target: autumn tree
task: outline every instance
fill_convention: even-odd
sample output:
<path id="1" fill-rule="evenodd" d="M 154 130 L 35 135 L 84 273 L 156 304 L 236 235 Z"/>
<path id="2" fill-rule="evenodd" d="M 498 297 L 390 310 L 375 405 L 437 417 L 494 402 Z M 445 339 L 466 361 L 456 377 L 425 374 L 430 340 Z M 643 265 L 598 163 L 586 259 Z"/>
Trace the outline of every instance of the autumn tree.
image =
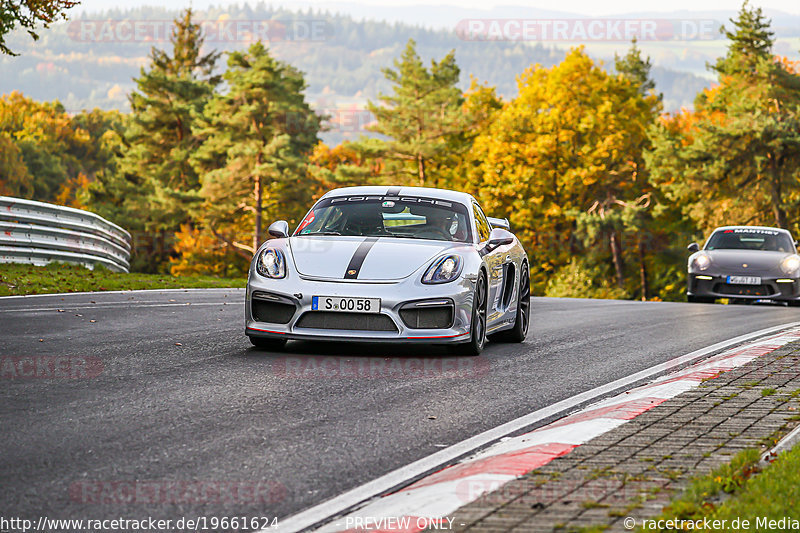
<path id="1" fill-rule="evenodd" d="M 379 140 L 369 140 L 364 139 L 358 145 L 358 150 L 351 143 L 344 143 L 331 147 L 323 143 L 317 144 L 310 155 L 308 169 L 315 190 L 314 197 L 318 197 L 333 188 L 349 186 L 362 185 L 372 182 L 381 175 L 384 164 L 380 157 L 381 145 Z"/>
<path id="2" fill-rule="evenodd" d="M 17 55 L 6 45 L 5 36 L 17 26 L 25 29 L 34 40 L 38 40 L 39 36 L 36 30 L 37 25 L 41 25 L 46 28 L 52 23 L 60 19 L 67 20 L 66 11 L 81 2 L 69 0 L 0 0 L 0 53 L 11 55 Z"/>
<path id="3" fill-rule="evenodd" d="M 33 192 L 33 180 L 23 159 L 21 151 L 12 137 L 7 131 L 0 131 L 0 195 L 6 196 L 27 197 L 31 197 Z"/>
<path id="4" fill-rule="evenodd" d="M 87 207 L 89 183 L 100 174 L 107 172 L 114 167 L 114 154 L 107 149 L 102 139 L 119 124 L 119 113 L 114 111 L 86 111 L 70 116 L 59 102 L 37 102 L 17 92 L 0 97 L 0 189 L 4 194 L 42 201 L 60 203 L 77 207 Z"/>
<path id="5" fill-rule="evenodd" d="M 616 201 L 636 202 L 641 195 L 639 165 L 636 157 L 653 113 L 655 96 L 643 96 L 638 85 L 623 75 L 610 75 L 591 60 L 581 48 L 569 53 L 561 64 L 548 69 L 534 65 L 519 78 L 519 95 L 499 111 L 486 132 L 476 139 L 469 157 L 474 163 L 469 175 L 469 190 L 480 197 L 488 211 L 498 216 L 508 216 L 532 257 L 531 272 L 533 289 L 540 294 L 544 293 L 549 278 L 583 250 L 584 244 L 576 233 L 578 217 L 593 208 L 609 210 Z M 605 249 L 613 243 L 609 231 L 604 231 Z"/>
<path id="6" fill-rule="evenodd" d="M 627 265 L 634 262 L 638 265 L 639 298 L 646 301 L 649 292 L 646 256 L 657 224 L 653 224 L 653 218 L 651 209 L 653 192 L 648 180 L 647 168 L 644 162 L 644 152 L 649 146 L 647 130 L 657 117 L 661 109 L 661 94 L 655 95 L 655 83 L 651 76 L 651 59 L 643 57 L 635 39 L 625 56 L 615 55 L 615 72 L 630 82 L 642 98 L 633 98 L 629 101 L 638 103 L 640 113 L 639 120 L 630 125 L 628 142 L 627 163 L 629 177 L 623 180 L 625 191 L 620 190 L 620 181 L 609 180 L 604 192 L 586 211 L 578 215 L 578 234 L 592 242 L 608 239 L 617 288 L 631 292 L 632 283 L 627 280 Z M 626 254 L 625 243 L 629 245 Z"/>
<path id="7" fill-rule="evenodd" d="M 578 215 L 578 234 L 591 244 L 608 241 L 617 287 L 622 290 L 626 290 L 626 255 L 633 255 L 638 264 L 641 299 L 646 299 L 648 291 L 645 255 L 647 223 L 650 219 L 647 212 L 651 202 L 648 178 L 642 155 L 648 144 L 647 129 L 659 114 L 661 97 L 653 96 L 655 84 L 650 75 L 651 65 L 649 58 L 643 58 L 635 39 L 625 56 L 615 55 L 615 71 L 630 82 L 643 98 L 630 100 L 640 104 L 641 119 L 631 125 L 627 166 L 629 174 L 628 179 L 606 181 L 606 186 L 600 187 L 601 193 L 587 210 Z M 625 254 L 624 242 L 628 236 L 633 237 L 634 254 Z"/>
<path id="8" fill-rule="evenodd" d="M 470 151 L 478 138 L 489 133 L 490 127 L 504 105 L 502 98 L 497 94 L 496 89 L 485 84 L 480 84 L 476 79 L 472 77 L 470 88 L 464 93 L 462 112 L 465 122 L 468 126 L 463 131 L 458 138 L 460 152 L 455 165 L 445 169 L 445 186 L 457 190 L 468 190 L 470 186 L 470 177 L 481 163 Z"/>

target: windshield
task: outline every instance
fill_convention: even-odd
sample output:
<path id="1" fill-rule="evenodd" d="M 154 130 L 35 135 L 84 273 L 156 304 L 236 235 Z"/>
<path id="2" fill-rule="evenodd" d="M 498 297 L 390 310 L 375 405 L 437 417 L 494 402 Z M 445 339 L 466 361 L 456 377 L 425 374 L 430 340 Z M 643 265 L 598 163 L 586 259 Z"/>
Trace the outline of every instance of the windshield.
<path id="1" fill-rule="evenodd" d="M 785 233 L 773 230 L 737 229 L 729 229 L 715 232 L 710 238 L 706 246 L 706 250 L 728 249 L 774 251 L 783 252 L 795 252 L 793 243 L 790 237 Z"/>
<path id="2" fill-rule="evenodd" d="M 430 198 L 408 197 L 351 196 L 325 199 L 316 204 L 299 225 L 294 236 L 323 235 L 365 236 L 425 239 L 445 241 L 472 242 L 472 236 L 466 208 L 458 203 Z"/>

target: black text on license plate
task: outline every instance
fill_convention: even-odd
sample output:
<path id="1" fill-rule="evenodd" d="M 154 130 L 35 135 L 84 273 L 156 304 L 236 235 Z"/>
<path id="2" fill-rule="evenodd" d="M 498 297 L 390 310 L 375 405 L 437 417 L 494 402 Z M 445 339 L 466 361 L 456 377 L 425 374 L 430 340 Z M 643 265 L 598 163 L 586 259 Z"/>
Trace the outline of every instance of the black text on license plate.
<path id="1" fill-rule="evenodd" d="M 756 285 L 761 285 L 761 277 L 745 276 L 727 276 L 726 280 L 727 284 L 733 284 Z"/>
<path id="2" fill-rule="evenodd" d="M 380 298 L 374 298 L 339 297 L 331 296 L 313 296 L 312 301 L 312 310 L 319 311 L 346 312 L 373 313 L 380 313 Z"/>

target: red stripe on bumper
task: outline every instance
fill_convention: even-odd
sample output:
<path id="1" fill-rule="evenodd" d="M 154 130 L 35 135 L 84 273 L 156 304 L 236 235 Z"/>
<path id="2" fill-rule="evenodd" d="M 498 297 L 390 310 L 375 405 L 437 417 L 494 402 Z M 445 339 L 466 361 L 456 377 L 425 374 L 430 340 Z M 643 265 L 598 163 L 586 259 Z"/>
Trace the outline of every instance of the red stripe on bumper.
<path id="1" fill-rule="evenodd" d="M 287 334 L 285 332 L 281 332 L 268 330 L 259 329 L 250 327 L 247 328 L 247 330 L 263 332 L 278 334 L 285 335 L 283 334 Z"/>
<path id="2" fill-rule="evenodd" d="M 429 339 L 450 338 L 454 338 L 468 335 L 470 333 L 468 332 L 465 333 L 453 335 L 437 336 L 422 336 L 406 337 L 409 339 Z"/>

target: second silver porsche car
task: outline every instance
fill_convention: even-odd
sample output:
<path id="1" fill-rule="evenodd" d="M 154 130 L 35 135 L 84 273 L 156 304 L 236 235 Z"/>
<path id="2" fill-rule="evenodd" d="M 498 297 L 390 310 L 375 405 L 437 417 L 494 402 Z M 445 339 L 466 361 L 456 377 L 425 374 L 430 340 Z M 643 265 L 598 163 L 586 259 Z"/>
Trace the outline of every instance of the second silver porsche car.
<path id="1" fill-rule="evenodd" d="M 527 335 L 530 311 L 529 264 L 525 251 L 504 220 L 488 218 L 470 194 L 437 189 L 410 187 L 356 187 L 333 190 L 321 197 L 290 236 L 287 222 L 279 221 L 270 225 L 270 234 L 277 238 L 264 242 L 255 255 L 249 271 L 245 317 L 247 335 L 257 347 L 279 348 L 289 339 L 414 342 L 452 345 L 458 352 L 475 355 L 482 351 L 488 335 L 492 339 L 521 342 Z"/>
<path id="2" fill-rule="evenodd" d="M 719 298 L 747 301 L 766 300 L 789 303 L 796 306 L 800 301 L 800 258 L 797 254 L 796 243 L 788 231 L 780 228 L 747 226 L 729 226 L 716 228 L 701 251 L 695 242 L 688 247 L 693 254 L 689 257 L 687 297 L 690 302 L 711 302 Z"/>

